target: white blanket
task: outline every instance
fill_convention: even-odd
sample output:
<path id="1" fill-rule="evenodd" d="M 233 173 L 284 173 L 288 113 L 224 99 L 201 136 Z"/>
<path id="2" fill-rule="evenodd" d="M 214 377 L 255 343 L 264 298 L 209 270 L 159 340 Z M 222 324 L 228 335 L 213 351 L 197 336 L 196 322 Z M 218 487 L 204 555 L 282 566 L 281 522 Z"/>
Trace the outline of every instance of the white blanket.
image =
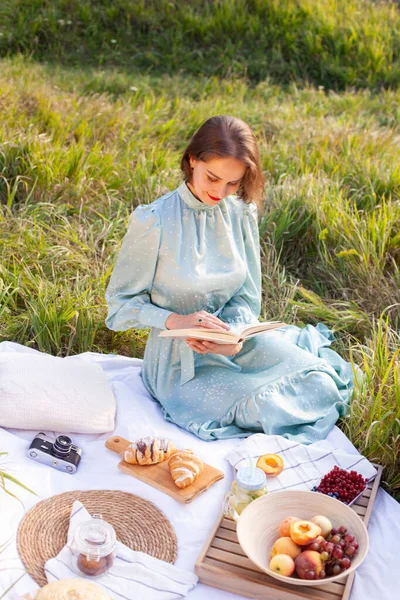
<path id="1" fill-rule="evenodd" d="M 82 461 L 76 474 L 70 475 L 39 464 L 26 457 L 26 450 L 35 432 L 0 429 L 0 451 L 8 450 L 8 470 L 38 493 L 39 499 L 16 488 L 12 488 L 24 502 L 25 510 L 29 510 L 37 501 L 55 494 L 76 489 L 117 489 L 131 492 L 148 499 L 158 506 L 170 520 L 177 533 L 178 547 L 177 567 L 192 570 L 205 541 L 220 512 L 224 493 L 229 489 L 233 476 L 233 469 L 225 459 L 225 455 L 242 442 L 237 439 L 205 442 L 165 421 L 158 404 L 149 397 L 140 379 L 141 360 L 117 356 L 86 353 L 80 357 L 95 362 L 102 366 L 113 387 L 117 400 L 117 421 L 115 433 L 131 440 L 146 435 L 161 435 L 175 441 L 178 446 L 191 448 L 200 454 L 205 461 L 224 471 L 226 477 L 188 505 L 181 504 L 154 488 L 117 470 L 119 456 L 103 447 L 108 434 L 93 436 L 79 434 L 72 436 L 75 443 L 84 449 Z M 400 547 L 400 505 L 381 489 L 377 497 L 369 526 L 370 553 L 356 574 L 350 600 L 363 600 L 367 598 L 382 598 L 392 600 L 398 599 L 398 554 Z M 15 535 L 19 523 L 25 512 L 18 502 L 0 492 L 0 543 Z M 14 539 L 6 551 L 0 555 L 0 595 L 25 572 L 18 556 Z M 243 597 L 199 584 L 186 596 L 190 600 L 239 600 Z M 7 600 L 18 600 L 23 593 L 34 592 L 38 586 L 26 573 L 7 596 Z M 335 427 L 326 438 L 335 446 L 356 453 L 355 449 L 341 431 Z M 7 341 L 0 345 L 0 351 L 33 352 L 35 351 Z M 47 432 L 54 436 L 58 432 Z"/>

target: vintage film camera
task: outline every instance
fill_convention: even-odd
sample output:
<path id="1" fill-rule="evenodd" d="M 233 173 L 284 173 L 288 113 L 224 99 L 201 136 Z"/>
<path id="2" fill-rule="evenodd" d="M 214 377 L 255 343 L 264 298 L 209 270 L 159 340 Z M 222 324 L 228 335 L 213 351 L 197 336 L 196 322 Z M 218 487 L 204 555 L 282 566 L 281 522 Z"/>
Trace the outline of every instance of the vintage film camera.
<path id="1" fill-rule="evenodd" d="M 60 435 L 54 439 L 46 436 L 43 432 L 39 432 L 35 437 L 29 447 L 28 452 L 29 457 L 41 463 L 71 474 L 75 473 L 80 462 L 81 458 L 82 450 L 76 446 L 72 444 L 72 440 L 67 435 Z"/>

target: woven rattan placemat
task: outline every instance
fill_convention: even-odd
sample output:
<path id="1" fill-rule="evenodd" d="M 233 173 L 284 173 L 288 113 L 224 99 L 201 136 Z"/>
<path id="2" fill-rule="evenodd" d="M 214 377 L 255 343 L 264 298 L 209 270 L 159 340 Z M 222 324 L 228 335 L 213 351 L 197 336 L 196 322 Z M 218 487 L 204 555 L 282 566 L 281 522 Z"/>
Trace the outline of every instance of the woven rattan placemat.
<path id="1" fill-rule="evenodd" d="M 91 490 L 66 492 L 49 498 L 38 503 L 26 514 L 19 526 L 17 534 L 17 548 L 22 561 L 27 571 L 40 586 L 44 586 L 47 582 L 44 572 L 44 566 L 47 560 L 57 555 L 66 543 L 71 509 L 74 501 L 79 500 L 91 514 L 98 513 L 114 527 L 118 540 L 133 550 L 141 551 L 169 563 L 175 563 L 177 551 L 177 541 L 175 531 L 167 518 L 152 502 L 129 493 L 111 490 Z"/>

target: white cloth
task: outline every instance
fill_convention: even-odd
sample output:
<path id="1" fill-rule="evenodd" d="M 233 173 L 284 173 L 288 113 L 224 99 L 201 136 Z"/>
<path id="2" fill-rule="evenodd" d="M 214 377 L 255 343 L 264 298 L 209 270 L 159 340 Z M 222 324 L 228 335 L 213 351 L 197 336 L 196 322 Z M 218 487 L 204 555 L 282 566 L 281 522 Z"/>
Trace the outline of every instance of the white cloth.
<path id="1" fill-rule="evenodd" d="M 90 514 L 81 502 L 75 501 L 72 507 L 66 545 L 57 556 L 47 561 L 45 567 L 45 573 L 49 583 L 60 579 L 77 578 L 82 578 L 94 581 L 116 600 L 171 600 L 184 597 L 197 583 L 197 576 L 193 573 L 178 568 L 171 564 L 153 557 L 142 552 L 134 551 L 117 541 L 115 562 L 108 572 L 99 578 L 92 578 L 76 574 L 73 568 L 71 551 L 69 547 L 72 543 L 74 533 L 77 526 L 81 523 L 90 519 Z"/>
<path id="2" fill-rule="evenodd" d="M 141 360 L 119 356 L 87 353 L 79 356 L 95 362 L 101 366 L 114 390 L 118 406 L 115 433 L 132 440 L 147 434 L 168 437 L 181 447 L 190 447 L 207 462 L 225 472 L 225 478 L 217 482 L 190 504 L 184 505 L 154 488 L 118 470 L 118 456 L 103 446 L 109 435 L 73 435 L 72 440 L 83 448 L 82 460 L 76 474 L 70 475 L 39 464 L 26 457 L 26 450 L 36 430 L 29 432 L 0 429 L 0 450 L 8 450 L 7 465 L 12 474 L 34 489 L 40 496 L 36 497 L 10 484 L 10 490 L 18 494 L 27 511 L 40 500 L 62 492 L 81 489 L 118 489 L 141 496 L 153 502 L 170 520 L 177 534 L 178 546 L 177 567 L 191 571 L 220 513 L 224 494 L 230 488 L 235 472 L 224 456 L 238 445 L 238 440 L 202 441 L 187 432 L 164 420 L 159 405 L 148 396 L 140 377 Z M 381 598 L 385 600 L 397 600 L 399 595 L 397 578 L 400 531 L 400 505 L 381 489 L 376 499 L 368 528 L 370 540 L 369 554 L 356 573 L 350 600 L 364 600 L 368 598 Z M 0 556 L 0 595 L 25 572 L 17 552 L 15 534 L 19 523 L 24 514 L 24 508 L 14 499 L 0 492 L 0 542 L 14 536 L 10 545 Z M 243 600 L 241 596 L 199 584 L 186 595 L 188 600 Z M 28 592 L 34 597 L 38 586 L 27 573 L 6 596 L 6 600 L 16 600 Z M 343 433 L 336 426 L 328 435 L 328 440 L 336 447 L 357 455 L 357 452 Z M 0 344 L 0 350 L 31 353 L 36 351 L 17 344 L 4 342 Z"/>
<path id="3" fill-rule="evenodd" d="M 39 353 L 32 354 L 9 352 L 0 352 L 0 426 L 22 429 L 52 430 L 56 429 L 61 433 L 101 433 L 113 431 L 115 422 L 116 402 L 112 390 L 102 369 L 97 365 L 77 357 L 61 358 Z"/>
<path id="4" fill-rule="evenodd" d="M 250 462 L 254 465 L 259 456 L 266 454 L 277 454 L 281 456 L 284 462 L 284 469 L 277 477 L 267 477 L 267 488 L 269 492 L 285 489 L 311 490 L 313 486 L 317 485 L 324 475 L 336 465 L 345 470 L 355 470 L 368 480 L 372 480 L 376 475 L 376 470 L 366 458 L 334 447 L 328 440 L 322 440 L 309 445 L 300 444 L 277 435 L 273 436 L 262 434 L 254 434 L 243 441 L 234 449 L 227 454 L 226 458 L 236 470 Z"/>

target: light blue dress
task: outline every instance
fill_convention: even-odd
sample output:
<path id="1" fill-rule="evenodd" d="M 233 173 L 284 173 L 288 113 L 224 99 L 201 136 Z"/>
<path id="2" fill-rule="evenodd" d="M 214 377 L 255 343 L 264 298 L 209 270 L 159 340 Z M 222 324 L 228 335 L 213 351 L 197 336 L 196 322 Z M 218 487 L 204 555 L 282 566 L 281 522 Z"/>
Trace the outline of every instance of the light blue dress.
<path id="1" fill-rule="evenodd" d="M 141 374 L 144 384 L 150 393 L 161 405 L 165 418 L 205 440 L 247 436 L 255 432 L 279 434 L 303 443 L 309 443 L 324 438 L 340 416 L 348 411 L 353 384 L 352 368 L 338 354 L 328 348 L 333 338 L 328 328 L 321 324 L 315 327 L 309 325 L 303 329 L 293 326 L 262 334 L 245 341 L 242 350 L 232 358 L 214 354 L 201 355 L 193 352 L 185 342 L 157 337 L 171 312 L 187 314 L 204 309 L 227 323 L 256 323 L 260 313 L 261 288 L 260 253 L 256 206 L 231 196 L 212 206 L 205 205 L 192 194 L 185 182 L 177 188 L 148 205 L 139 205 L 131 215 L 127 231 L 106 294 L 109 310 L 106 323 L 111 330 L 121 331 L 133 328 L 151 328 L 146 347 Z"/>

